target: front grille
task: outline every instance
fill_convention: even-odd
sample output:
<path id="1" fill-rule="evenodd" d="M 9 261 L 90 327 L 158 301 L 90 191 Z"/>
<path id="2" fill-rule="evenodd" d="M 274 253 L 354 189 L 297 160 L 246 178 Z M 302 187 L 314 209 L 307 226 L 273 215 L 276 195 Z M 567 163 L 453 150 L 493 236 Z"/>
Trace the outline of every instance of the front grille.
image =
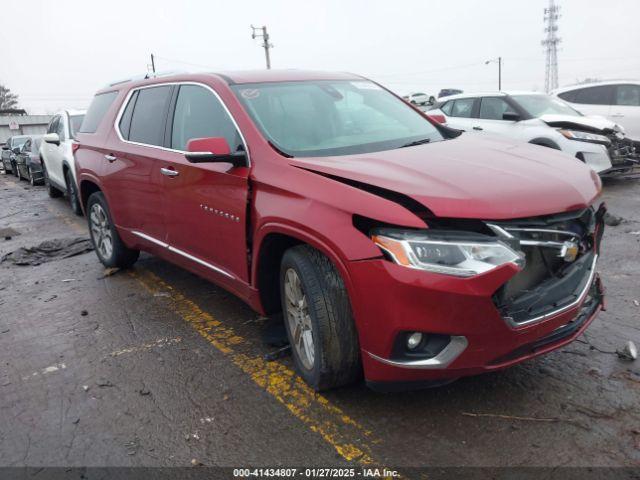
<path id="1" fill-rule="evenodd" d="M 604 205 L 597 212 L 592 208 L 565 214 L 506 222 L 492 222 L 486 224 L 506 243 L 510 243 L 513 248 L 523 251 L 526 256 L 526 266 L 500 288 L 493 296 L 493 301 L 505 320 L 512 325 L 518 326 L 539 321 L 575 304 L 585 292 L 594 277 L 599 242 L 603 228 Z"/>

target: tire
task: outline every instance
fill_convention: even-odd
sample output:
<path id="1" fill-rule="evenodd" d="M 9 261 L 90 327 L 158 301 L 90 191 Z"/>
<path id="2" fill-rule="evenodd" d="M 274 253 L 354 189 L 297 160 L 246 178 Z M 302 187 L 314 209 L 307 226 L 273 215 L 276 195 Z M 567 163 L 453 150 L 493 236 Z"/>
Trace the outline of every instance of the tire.
<path id="1" fill-rule="evenodd" d="M 31 186 L 36 186 L 36 182 L 35 181 L 30 167 L 27 167 L 28 171 L 28 179 Z"/>
<path id="2" fill-rule="evenodd" d="M 82 216 L 82 209 L 80 203 L 77 187 L 73 177 L 68 169 L 64 173 L 65 178 L 65 182 L 67 187 L 67 194 L 69 201 L 70 206 L 73 212 L 78 216 Z"/>
<path id="3" fill-rule="evenodd" d="M 19 180 L 20 178 L 19 172 L 17 168 L 17 164 L 14 162 L 12 162 L 12 171 L 15 177 L 16 176 Z"/>
<path id="4" fill-rule="evenodd" d="M 103 265 L 108 268 L 127 268 L 133 265 L 137 261 L 139 254 L 138 250 L 129 249 L 121 239 L 112 221 L 106 200 L 102 192 L 95 192 L 89 198 L 87 204 L 87 219 L 91 240 L 95 249 L 96 254 Z M 107 241 L 110 241 L 111 248 L 107 248 L 108 246 Z"/>
<path id="5" fill-rule="evenodd" d="M 296 368 L 305 381 L 317 391 L 334 388 L 353 383 L 362 377 L 362 371 L 358 338 L 347 291 L 340 275 L 330 260 L 323 254 L 307 245 L 298 245 L 286 251 L 281 262 L 280 281 L 281 298 L 284 320 Z M 297 345 L 295 335 L 298 331 L 299 340 Z M 311 349 L 311 362 L 308 354 Z"/>
<path id="6" fill-rule="evenodd" d="M 48 194 L 50 198 L 58 198 L 62 196 L 62 192 L 53 186 L 50 182 L 45 164 L 43 163 L 44 184 L 45 186 Z"/>

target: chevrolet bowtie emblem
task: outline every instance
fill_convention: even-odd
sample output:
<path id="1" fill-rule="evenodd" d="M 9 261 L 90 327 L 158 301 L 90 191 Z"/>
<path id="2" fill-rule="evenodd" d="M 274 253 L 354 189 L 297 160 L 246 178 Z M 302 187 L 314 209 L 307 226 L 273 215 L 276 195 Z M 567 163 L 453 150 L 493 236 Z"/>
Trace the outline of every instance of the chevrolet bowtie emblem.
<path id="1" fill-rule="evenodd" d="M 563 245 L 560 250 L 559 257 L 563 258 L 567 262 L 571 262 L 575 261 L 579 252 L 579 247 L 575 242 L 567 241 L 562 244 Z"/>

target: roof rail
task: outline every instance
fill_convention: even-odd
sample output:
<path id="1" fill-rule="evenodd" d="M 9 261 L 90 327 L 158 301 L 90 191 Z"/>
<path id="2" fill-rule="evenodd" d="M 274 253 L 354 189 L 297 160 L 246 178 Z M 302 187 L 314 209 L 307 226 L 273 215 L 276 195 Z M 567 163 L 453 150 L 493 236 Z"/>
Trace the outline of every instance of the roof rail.
<path id="1" fill-rule="evenodd" d="M 172 75 L 188 73 L 187 71 L 183 70 L 178 71 L 174 70 L 173 71 L 155 72 L 149 72 L 143 75 L 139 75 L 117 80 L 109 83 L 104 87 L 106 88 L 134 81 L 138 81 L 151 78 L 155 78 L 167 76 Z"/>

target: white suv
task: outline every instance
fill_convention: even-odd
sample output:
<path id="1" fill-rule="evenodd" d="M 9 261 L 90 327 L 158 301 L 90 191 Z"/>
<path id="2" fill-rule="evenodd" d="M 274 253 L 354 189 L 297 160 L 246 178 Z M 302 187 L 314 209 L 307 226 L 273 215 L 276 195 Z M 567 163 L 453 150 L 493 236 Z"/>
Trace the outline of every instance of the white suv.
<path id="1" fill-rule="evenodd" d="M 434 96 L 431 96 L 425 93 L 414 92 L 402 97 L 407 101 L 412 104 L 417 105 L 432 105 L 436 100 Z"/>
<path id="2" fill-rule="evenodd" d="M 554 91 L 553 94 L 567 102 L 586 115 L 600 115 L 621 125 L 625 130 L 627 136 L 637 142 L 640 142 L 640 80 L 630 81 L 614 81 L 577 85 L 562 88 Z"/>
<path id="3" fill-rule="evenodd" d="M 563 151 L 585 163 L 602 176 L 612 176 L 635 175 L 640 167 L 640 156 L 633 142 L 626 137 L 622 128 L 618 125 L 604 118 L 584 116 L 562 100 L 544 94 L 528 92 L 510 93 L 493 92 L 487 93 L 466 94 L 449 97 L 425 113 L 432 119 L 453 128 L 485 135 L 490 134 L 502 136 Z"/>
<path id="4" fill-rule="evenodd" d="M 54 115 L 48 126 L 47 133 L 44 135 L 40 150 L 40 154 L 43 161 L 45 180 L 49 195 L 53 198 L 58 197 L 66 193 L 72 209 L 76 214 L 81 215 L 82 211 L 79 201 L 77 184 L 75 172 L 74 154 L 75 134 L 79 128 L 85 115 L 85 111 L 62 111 Z"/>

